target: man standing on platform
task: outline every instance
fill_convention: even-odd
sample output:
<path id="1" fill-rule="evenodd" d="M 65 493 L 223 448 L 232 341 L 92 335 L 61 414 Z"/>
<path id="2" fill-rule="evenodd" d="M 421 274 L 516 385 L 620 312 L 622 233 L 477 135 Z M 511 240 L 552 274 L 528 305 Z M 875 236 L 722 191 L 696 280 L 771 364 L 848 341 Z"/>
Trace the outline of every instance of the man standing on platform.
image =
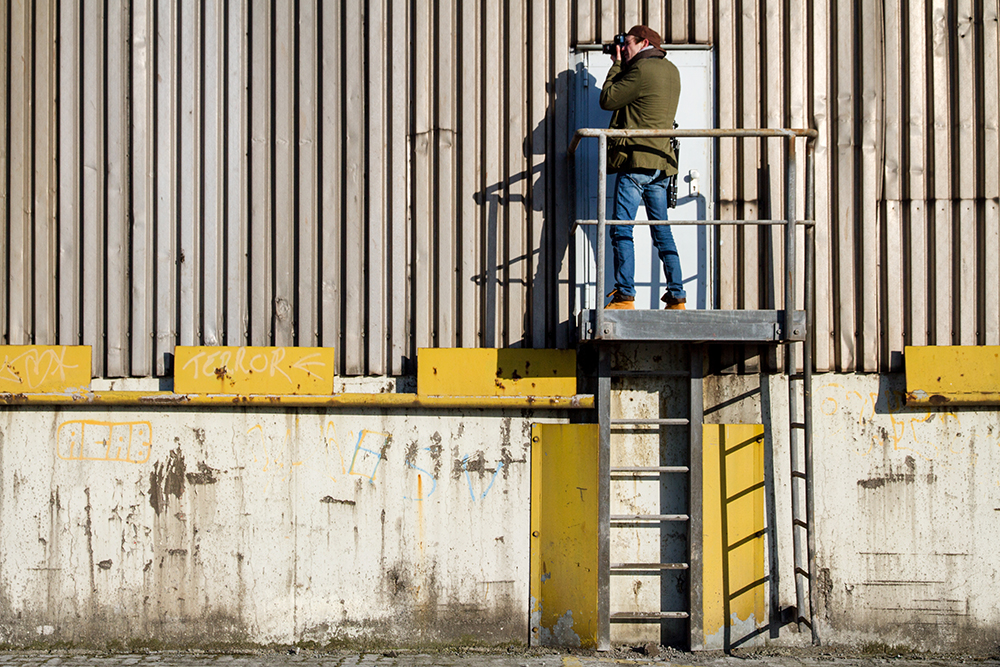
<path id="1" fill-rule="evenodd" d="M 600 104 L 603 109 L 613 111 L 610 129 L 672 129 L 680 92 L 680 78 L 678 68 L 665 57 L 659 34 L 647 26 L 637 25 L 627 32 L 624 46 L 616 47 L 613 65 L 602 88 Z M 634 220 L 640 200 L 644 202 L 650 220 L 667 220 L 667 188 L 670 177 L 677 177 L 677 162 L 668 137 L 610 139 L 608 145 L 608 171 L 616 174 L 614 220 Z M 610 225 L 614 262 L 615 288 L 608 296 L 612 297 L 607 309 L 635 309 L 633 225 Z M 668 225 L 650 225 L 650 231 L 665 271 L 667 288 L 662 300 L 668 309 L 684 309 L 686 300 L 677 248 Z"/>

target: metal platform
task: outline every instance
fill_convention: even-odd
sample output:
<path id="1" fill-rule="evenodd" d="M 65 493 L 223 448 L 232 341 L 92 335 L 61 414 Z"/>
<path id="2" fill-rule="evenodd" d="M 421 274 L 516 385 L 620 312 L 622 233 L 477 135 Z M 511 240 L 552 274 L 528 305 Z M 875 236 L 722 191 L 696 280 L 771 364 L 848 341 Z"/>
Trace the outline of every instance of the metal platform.
<path id="1" fill-rule="evenodd" d="M 805 312 L 800 310 L 793 311 L 791 326 L 786 326 L 785 310 L 603 310 L 602 332 L 597 332 L 597 312 L 593 309 L 580 311 L 578 319 L 580 341 L 655 341 L 777 344 L 792 341 L 804 341 L 806 332 Z"/>

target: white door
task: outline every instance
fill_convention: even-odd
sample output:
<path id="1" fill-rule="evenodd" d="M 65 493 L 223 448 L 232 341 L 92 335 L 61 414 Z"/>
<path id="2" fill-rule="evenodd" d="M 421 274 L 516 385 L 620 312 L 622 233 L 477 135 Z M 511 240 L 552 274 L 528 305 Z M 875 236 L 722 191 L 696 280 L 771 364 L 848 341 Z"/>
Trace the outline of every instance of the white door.
<path id="1" fill-rule="evenodd" d="M 711 139 L 682 138 L 681 142 L 677 207 L 670 210 L 670 218 L 678 220 L 702 220 L 715 218 L 713 144 Z M 681 93 L 676 119 L 679 129 L 706 129 L 714 127 L 713 54 L 711 50 L 667 49 L 667 57 L 680 69 Z M 713 303 L 712 280 L 713 228 L 708 226 L 675 226 L 671 229 L 678 247 L 688 308 L 709 309 Z M 611 114 L 599 107 L 600 90 L 612 64 L 610 56 L 598 52 L 575 53 L 571 58 L 575 73 L 575 104 L 573 128 L 608 128 Z M 647 227 L 635 226 L 634 233 L 636 276 L 636 309 L 661 309 L 660 297 L 665 289 L 665 277 Z M 575 233 L 577 309 L 595 308 L 605 300 L 596 296 L 596 228 L 580 226 Z M 576 152 L 576 219 L 597 219 L 597 138 L 587 138 L 582 141 Z M 606 293 L 614 287 L 613 256 L 608 236 L 606 254 Z M 614 175 L 608 178 L 606 209 L 609 220 L 613 215 Z M 636 219 L 647 220 L 645 208 L 640 206 Z"/>

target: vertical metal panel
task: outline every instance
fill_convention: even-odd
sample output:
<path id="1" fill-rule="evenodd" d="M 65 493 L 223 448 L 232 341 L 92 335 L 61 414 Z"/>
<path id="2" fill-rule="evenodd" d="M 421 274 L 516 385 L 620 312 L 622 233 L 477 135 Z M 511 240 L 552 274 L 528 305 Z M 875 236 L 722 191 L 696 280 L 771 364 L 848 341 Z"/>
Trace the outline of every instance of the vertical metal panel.
<path id="1" fill-rule="evenodd" d="M 158 0 L 155 23 L 156 47 L 156 79 L 158 83 L 155 93 L 156 181 L 156 281 L 155 342 L 154 349 L 155 371 L 157 375 L 166 375 L 171 369 L 167 359 L 172 358 L 174 347 L 177 343 L 177 247 L 178 201 L 176 190 L 178 185 L 177 144 L 178 123 L 177 119 L 178 63 L 177 44 L 178 10 L 175 3 L 170 0 Z M 92 344 L 91 339 L 85 336 L 83 342 Z"/>
<path id="2" fill-rule="evenodd" d="M 432 44 L 431 7 L 415 10 L 412 19 L 414 23 L 411 102 L 413 106 L 412 153 L 411 159 L 413 179 L 413 227 L 412 238 L 413 250 L 409 260 L 413 279 L 412 319 L 417 348 L 434 346 L 432 323 L 434 318 L 433 259 L 434 228 L 432 214 L 432 173 L 433 129 L 432 108 L 433 88 L 431 60 Z"/>
<path id="3" fill-rule="evenodd" d="M 57 168 L 56 159 L 56 54 L 46 46 L 56 37 L 56 3 L 52 0 L 37 0 L 35 7 L 35 29 L 34 40 L 36 46 L 34 68 L 34 135 L 33 158 L 34 163 L 33 184 L 34 255 L 33 260 L 33 329 L 31 339 L 35 344 L 50 345 L 55 343 L 56 331 L 56 207 L 55 188 Z"/>
<path id="4" fill-rule="evenodd" d="M 8 77 L 2 81 L 4 215 L 0 271 L 8 286 L 0 312 L 0 336 L 8 343 L 51 340 L 93 345 L 95 374 L 165 375 L 175 343 L 334 344 L 344 373 L 403 373 L 418 345 L 572 345 L 568 236 L 569 166 L 564 160 L 570 114 L 569 45 L 603 41 L 636 22 L 649 24 L 674 43 L 715 43 L 719 81 L 718 124 L 730 127 L 812 125 L 821 131 L 817 154 L 817 368 L 842 370 L 892 368 L 903 344 L 1000 342 L 1000 254 L 997 2 L 902 0 L 721 1 L 537 0 L 454 2 L 275 3 L 243 0 L 177 4 L 163 0 L 59 5 L 5 1 L 1 6 Z M 719 142 L 720 217 L 752 217 L 781 208 L 781 157 L 771 145 Z M 718 237 L 717 306 L 744 307 L 779 303 L 782 296 L 760 253 L 781 257 L 781 238 L 722 230 Z"/>
<path id="5" fill-rule="evenodd" d="M 549 274 L 551 266 L 549 255 L 552 249 L 545 225 L 545 212 L 547 179 L 543 178 L 544 158 L 548 152 L 549 121 L 546 117 L 545 92 L 548 76 L 546 56 L 550 42 L 545 2 L 529 0 L 526 41 L 529 46 L 527 95 L 528 99 L 527 137 L 525 146 L 527 150 L 526 178 L 528 223 L 529 234 L 526 240 L 529 260 L 526 269 L 531 302 L 527 307 L 530 330 L 525 334 L 534 346 L 545 346 L 546 332 L 545 309 L 554 283 Z M 551 211 L 552 223 L 556 221 Z"/>
<path id="6" fill-rule="evenodd" d="M 0 276 L 8 277 L 8 236 L 10 213 L 10 201 L 8 187 L 8 181 L 10 159 L 7 132 L 0 132 Z M 0 61 L 4 68 L 3 72 L 10 72 L 9 28 L 11 21 L 8 2 L 0 2 L 0 35 L 4 35 L 0 42 Z M 8 76 L 0 77 L 0 116 L 6 125 L 10 122 L 8 113 L 10 106 Z M 9 344 L 8 323 L 8 305 L 5 294 L 0 294 L 0 344 Z"/>
<path id="7" fill-rule="evenodd" d="M 318 122 L 319 118 L 319 67 L 318 58 L 319 32 L 317 28 L 318 4 L 315 0 L 306 0 L 299 4 L 296 22 L 298 33 L 296 52 L 298 63 L 297 83 L 298 87 L 297 140 L 297 158 L 295 167 L 298 183 L 295 216 L 288 222 L 297 221 L 298 233 L 297 244 L 297 260 L 298 270 L 295 275 L 296 303 L 295 313 L 297 344 L 301 346 L 317 346 L 319 333 L 317 292 L 319 287 L 319 224 L 319 172 L 318 168 L 319 150 Z"/>
<path id="8" fill-rule="evenodd" d="M 341 232 L 343 228 L 342 208 L 340 204 L 342 189 L 343 152 L 342 97 L 343 93 L 341 56 L 342 38 L 340 34 L 340 3 L 324 3 L 320 5 L 321 44 L 320 84 L 322 88 L 321 137 L 320 169 L 322 188 L 320 254 L 324 259 L 321 267 L 322 285 L 320 298 L 322 335 L 321 345 L 340 347 L 342 282 L 341 277 Z M 343 359 L 343 351 L 338 355 Z"/>
<path id="9" fill-rule="evenodd" d="M 180 103 L 179 132 L 179 235 L 179 345 L 195 345 L 200 339 L 200 327 L 202 304 L 199 286 L 201 279 L 201 233 L 204 223 L 202 214 L 203 190 L 201 150 L 204 127 L 201 122 L 202 86 L 201 62 L 203 42 L 200 38 L 202 3 L 181 3 L 179 11 L 179 67 L 178 71 Z"/>
<path id="10" fill-rule="evenodd" d="M 855 227 L 858 207 L 855 197 L 855 139 L 856 107 L 854 74 L 856 70 L 855 21 L 853 4 L 838 3 L 832 22 L 835 27 L 832 59 L 836 66 L 836 75 L 833 84 L 834 115 L 838 121 L 835 129 L 836 143 L 836 154 L 832 157 L 835 171 L 834 190 L 837 194 L 831 217 L 834 230 L 830 252 L 842 260 L 834 263 L 836 286 L 834 296 L 837 310 L 835 317 L 837 332 L 837 366 L 841 369 L 852 369 L 856 366 L 855 271 Z"/>
<path id="11" fill-rule="evenodd" d="M 882 79 L 882 47 L 884 40 L 881 21 L 867 20 L 881 12 L 882 0 L 864 0 L 861 4 L 861 29 L 855 55 L 866 65 L 861 68 L 861 139 L 860 174 L 862 183 L 861 222 L 860 236 L 854 239 L 860 250 L 861 260 L 857 294 L 861 305 L 861 371 L 877 371 L 879 296 L 880 290 L 864 288 L 865 282 L 878 275 L 878 263 L 880 247 L 880 232 L 877 220 L 883 174 L 878 164 L 882 156 Z"/>
<path id="12" fill-rule="evenodd" d="M 78 344 L 81 339 L 80 307 L 81 277 L 80 249 L 81 181 L 79 175 L 82 162 L 81 91 L 80 32 L 80 3 L 71 3 L 62 7 L 60 11 L 59 41 L 61 46 L 59 54 L 59 156 L 58 208 L 59 231 L 58 343 L 66 345 Z M 6 332 L 4 321 L 6 309 L 0 307 L 0 332 Z M 6 150 L 0 150 L 3 157 L 0 170 L 6 171 Z M 7 18 L 6 3 L 0 3 L 0 15 Z M 6 275 L 4 260 L 0 258 L 0 275 Z M 0 132 L 0 144 L 5 141 L 5 133 Z M 3 177 L 0 189 L 5 188 L 7 179 Z M 0 257 L 6 255 L 0 247 Z M 6 26 L 0 27 L 6 35 Z"/>
<path id="13" fill-rule="evenodd" d="M 760 52 L 759 33 L 761 26 L 757 0 L 739 0 L 740 11 L 737 20 L 738 39 L 742 49 L 737 54 L 737 76 L 741 82 L 737 126 L 748 127 L 760 127 L 761 81 L 758 57 Z M 760 271 L 760 239 L 763 232 L 754 227 L 743 227 L 738 235 L 738 243 L 742 241 L 739 278 L 743 285 L 740 307 L 747 309 L 756 309 L 762 307 L 760 300 L 760 282 L 762 278 Z M 742 219 L 756 219 L 759 215 L 759 196 L 760 144 L 755 141 L 744 141 L 738 147 L 738 169 L 742 176 Z M 746 363 L 746 371 L 755 372 L 759 367 L 758 350 L 751 346 Z"/>
<path id="14" fill-rule="evenodd" d="M 575 322 L 559 314 L 573 312 L 570 255 L 571 221 L 574 217 L 573 204 L 572 178 L 567 157 L 569 136 L 571 84 L 569 66 L 570 33 L 566 28 L 570 10 L 567 3 L 556 2 L 551 4 L 552 22 L 550 26 L 552 44 L 550 50 L 553 60 L 549 67 L 555 78 L 554 92 L 555 99 L 549 96 L 548 105 L 552 118 L 550 125 L 554 131 L 550 145 L 555 149 L 546 159 L 545 177 L 554 181 L 548 191 L 553 196 L 546 203 L 549 209 L 547 226 L 552 227 L 550 238 L 554 248 L 552 259 L 559 268 L 551 273 L 556 281 L 556 298 L 549 301 L 550 306 L 545 315 L 547 322 L 556 324 L 555 340 L 544 344 L 564 349 L 571 344 L 573 337 L 571 330 Z M 554 162 L 554 166 L 547 163 L 550 159 Z"/>
<path id="15" fill-rule="evenodd" d="M 202 329 L 200 338 L 207 345 L 222 345 L 224 328 L 224 292 L 225 286 L 224 263 L 224 221 L 223 176 L 225 120 L 224 91 L 225 72 L 224 57 L 225 50 L 224 11 L 222 0 L 209 0 L 202 3 L 203 47 L 201 74 L 205 81 L 204 94 L 200 111 L 203 130 L 201 154 L 204 167 L 202 216 L 202 308 L 198 318 Z"/>
<path id="16" fill-rule="evenodd" d="M 154 310 L 156 299 L 154 258 L 155 238 L 155 182 L 153 161 L 155 153 L 155 75 L 154 66 L 155 0 L 135 0 L 132 7 L 131 74 L 132 105 L 131 110 L 131 166 L 132 202 L 131 208 L 132 226 L 130 249 L 131 273 L 130 290 L 131 306 L 130 375 L 153 376 L 153 352 Z M 73 178 L 70 172 L 64 172 L 67 178 Z"/>
<path id="17" fill-rule="evenodd" d="M 458 31 L 461 37 L 458 41 L 458 126 L 462 131 L 456 133 L 456 141 L 459 149 L 458 200 L 460 204 L 458 254 L 458 299 L 461 304 L 459 345 L 463 347 L 477 347 L 481 334 L 480 320 L 481 310 L 477 287 L 484 269 L 479 260 L 482 254 L 478 251 L 481 242 L 479 212 L 489 196 L 480 191 L 482 173 L 481 162 L 481 141 L 482 125 L 479 120 L 479 102 L 480 98 L 479 75 L 481 34 L 478 28 L 480 3 L 459 3 Z M 393 356 L 400 354 L 394 344 Z M 479 206 L 471 206 L 468 202 L 479 202 Z"/>
<path id="18" fill-rule="evenodd" d="M 909 289 L 905 296 L 908 304 L 908 345 L 927 345 L 929 332 L 929 317 L 927 211 L 926 203 L 928 167 L 926 143 L 928 115 L 926 107 L 928 82 L 927 73 L 926 0 L 911 0 L 908 4 L 908 46 L 906 58 L 910 72 L 907 103 L 907 152 L 906 189 L 909 197 L 907 258 Z"/>
<path id="19" fill-rule="evenodd" d="M 884 255 L 880 276 L 885 285 L 885 307 L 879 319 L 881 342 L 880 353 L 882 370 L 902 371 L 900 354 L 895 360 L 888 350 L 899 350 L 904 346 L 903 257 L 902 196 L 903 135 L 902 128 L 904 91 L 903 86 L 903 33 L 901 9 L 902 0 L 884 0 L 885 83 L 884 98 L 885 103 L 884 130 L 884 207 L 880 209 L 882 246 L 878 251 Z"/>
<path id="20" fill-rule="evenodd" d="M 482 133 L 483 189 L 480 236 L 483 273 L 480 280 L 480 296 L 482 307 L 480 347 L 495 347 L 501 342 L 496 338 L 497 316 L 500 305 L 497 300 L 498 266 L 498 248 L 501 244 L 501 231 L 499 221 L 501 214 L 502 188 L 500 159 L 501 151 L 500 137 L 503 121 L 501 100 L 502 92 L 501 84 L 503 80 L 499 53 L 501 17 L 500 11 L 501 3 L 497 0 L 484 0 L 481 18 L 481 30 L 485 31 L 485 26 L 492 26 L 492 35 L 484 34 L 483 49 L 480 71 L 483 78 L 480 103 L 482 110 L 481 129 Z"/>
<path id="21" fill-rule="evenodd" d="M 226 134 L 224 191 L 226 196 L 225 211 L 226 280 L 224 297 L 226 316 L 226 345 L 239 345 L 247 342 L 248 324 L 248 298 L 249 294 L 247 258 L 248 246 L 248 162 L 246 146 L 248 108 L 247 101 L 248 61 L 247 28 L 247 0 L 228 0 L 225 5 L 226 65 L 224 86 L 225 94 Z"/>
<path id="22" fill-rule="evenodd" d="M 436 311 L 432 326 L 436 345 L 440 347 L 455 347 L 457 342 L 456 320 L 459 310 L 454 267 L 458 261 L 454 224 L 460 205 L 456 200 L 455 181 L 456 130 L 454 104 L 457 83 L 454 56 L 457 46 L 455 39 L 455 7 L 442 3 L 433 16 L 433 35 L 428 44 L 434 71 L 432 75 L 437 93 L 430 95 L 431 113 L 433 126 L 432 139 L 435 191 L 431 198 L 431 209 L 434 222 L 431 241 L 435 273 Z"/>
<path id="23" fill-rule="evenodd" d="M 392 2 L 386 19 L 391 23 L 388 38 L 390 56 L 387 64 L 390 132 L 388 143 L 389 186 L 388 191 L 388 229 L 386 283 L 388 290 L 389 357 L 385 371 L 396 375 L 404 373 L 404 357 L 413 354 L 409 345 L 408 295 L 410 291 L 409 250 L 410 245 L 408 168 L 410 157 L 408 127 L 409 56 L 408 3 Z M 463 63 L 470 57 L 472 62 L 463 66 L 473 73 L 470 78 L 475 79 L 475 41 L 469 39 L 462 41 Z M 462 225 L 463 233 L 474 236 L 474 230 L 478 228 L 475 218 L 465 218 Z M 468 34 L 476 34 L 474 13 L 468 3 L 462 3 L 462 11 L 471 13 L 472 19 L 462 24 L 473 26 Z M 469 113 L 474 115 L 474 106 L 478 97 L 472 96 Z M 468 254 L 478 255 L 472 246 Z M 470 91 L 466 90 L 463 97 L 467 99 Z M 478 153 L 470 157 L 477 162 Z M 469 301 L 479 302 L 474 295 Z"/>
<path id="24" fill-rule="evenodd" d="M 975 0 L 959 0 L 955 5 L 955 32 L 957 47 L 957 66 L 953 70 L 957 78 L 958 111 L 956 121 L 957 136 L 953 136 L 953 142 L 957 141 L 957 160 L 955 166 L 960 174 L 976 174 L 981 146 L 976 125 L 977 111 L 982 101 L 982 94 L 977 85 L 978 71 L 976 56 L 979 47 L 975 19 Z M 955 341 L 961 345 L 973 345 L 977 344 L 978 312 L 977 304 L 981 290 L 977 282 L 978 277 L 977 264 L 981 250 L 977 230 L 977 208 L 975 199 L 982 188 L 981 180 L 970 178 L 958 178 L 957 237 L 961 240 L 956 249 L 957 259 L 955 288 L 956 292 Z"/>
<path id="25" fill-rule="evenodd" d="M 688 5 L 686 0 L 671 0 L 669 12 L 669 40 L 673 43 L 686 43 L 688 36 L 687 32 L 688 24 Z"/>
<path id="26" fill-rule="evenodd" d="M 249 57 L 251 65 L 249 102 L 251 140 L 250 206 L 249 280 L 252 297 L 250 301 L 250 345 L 267 346 L 272 342 L 272 316 L 274 301 L 272 274 L 273 230 L 273 200 L 272 177 L 273 170 L 272 113 L 273 78 L 272 74 L 273 52 L 273 18 L 271 14 L 272 3 L 261 0 L 251 0 Z"/>
<path id="27" fill-rule="evenodd" d="M 789 125 L 786 109 L 790 106 L 785 94 L 786 68 L 790 73 L 789 56 L 786 49 L 768 49 L 768 57 L 760 68 L 760 95 L 763 105 L 763 127 L 785 127 Z M 785 271 L 784 228 L 777 226 L 764 229 L 762 233 L 767 250 L 766 259 L 759 257 L 756 265 L 748 256 L 747 271 L 758 272 L 761 258 L 768 269 L 764 277 L 764 299 L 760 306 L 771 309 L 783 308 L 783 291 Z M 783 218 L 785 196 L 785 178 L 787 141 L 782 139 L 769 139 L 761 142 L 761 160 L 767 171 L 768 182 L 764 184 L 768 191 L 759 194 L 764 201 L 758 211 L 767 213 L 767 217 L 774 219 Z M 784 42 L 788 33 L 785 29 L 784 3 L 779 0 L 766 0 L 762 3 L 763 17 L 760 41 L 765 45 L 775 41 Z M 782 368 L 781 351 L 775 345 L 766 349 L 768 368 Z"/>
<path id="28" fill-rule="evenodd" d="M 128 375 L 129 279 L 128 271 L 129 253 L 126 244 L 128 240 L 128 172 L 127 155 L 130 151 L 127 101 L 128 43 L 129 7 L 125 4 L 107 4 L 105 48 L 106 52 L 106 89 L 105 106 L 106 139 L 105 169 L 106 225 L 105 262 L 106 267 L 105 304 L 106 376 L 119 377 Z"/>
<path id="29" fill-rule="evenodd" d="M 1000 157 L 1000 85 L 1000 59 L 998 55 L 1000 40 L 998 2 L 983 3 L 983 57 L 981 67 L 983 82 L 983 112 L 984 196 L 985 202 L 983 242 L 982 295 L 984 342 L 988 345 L 1000 345 L 1000 210 L 997 199 L 1000 195 L 1000 160 L 994 158 Z"/>
<path id="30" fill-rule="evenodd" d="M 365 372 L 369 369 L 385 369 L 385 273 L 387 208 L 385 183 L 386 171 L 386 119 L 387 115 L 386 58 L 386 3 L 381 0 L 371 0 L 366 21 L 367 32 L 364 38 L 367 46 L 368 89 L 365 106 L 368 110 L 367 167 L 367 240 L 366 285 L 367 305 L 364 341 L 367 352 Z"/>
<path id="31" fill-rule="evenodd" d="M 506 199 L 509 203 L 506 207 L 506 246 L 502 253 L 505 270 L 504 289 L 506 294 L 500 298 L 503 310 L 499 335 L 502 347 L 525 345 L 524 319 L 527 276 L 525 266 L 527 262 L 525 238 L 526 226 L 525 205 L 527 198 L 523 145 L 530 129 L 526 127 L 525 111 L 526 86 L 524 57 L 525 49 L 506 48 L 506 117 L 503 125 L 506 144 Z M 524 21 L 524 0 L 507 0 L 508 14 L 505 18 L 509 32 L 506 36 L 506 45 L 525 44 Z"/>
<path id="32" fill-rule="evenodd" d="M 31 257 L 31 220 L 32 206 L 30 144 L 32 134 L 31 115 L 32 86 L 31 37 L 33 30 L 31 2 L 12 2 L 11 13 L 9 72 L 10 90 L 9 121 L 9 148 L 8 255 L 8 344 L 28 344 L 30 340 L 30 280 L 29 276 Z"/>
<path id="33" fill-rule="evenodd" d="M 720 0 L 717 38 L 719 99 L 717 115 L 720 127 L 735 127 L 737 115 L 736 102 L 738 98 L 736 90 L 737 73 L 734 64 L 738 61 L 736 55 L 736 32 L 737 0 Z M 716 299 L 718 307 L 725 309 L 736 308 L 737 280 L 737 232 L 733 226 L 719 228 L 717 235 Z M 720 219 L 734 220 L 740 217 L 737 205 L 739 196 L 737 190 L 737 144 L 735 139 L 721 139 L 718 143 L 718 207 Z"/>
<path id="34" fill-rule="evenodd" d="M 934 199 L 932 214 L 933 252 L 931 258 L 934 271 L 932 286 L 933 294 L 933 343 L 939 345 L 950 345 L 954 343 L 952 332 L 953 298 L 952 283 L 953 275 L 951 178 L 951 125 L 952 121 L 950 105 L 941 102 L 950 98 L 949 92 L 953 83 L 950 74 L 950 33 L 947 16 L 949 3 L 945 0 L 931 0 L 930 7 L 932 14 L 930 29 L 931 38 L 932 82 L 933 107 L 932 152 L 933 175 L 931 193 Z"/>
<path id="35" fill-rule="evenodd" d="M 295 63 L 295 3 L 288 2 L 273 4 L 274 18 L 272 37 L 273 51 L 273 87 L 274 131 L 273 182 L 274 194 L 271 233 L 274 239 L 273 272 L 274 287 L 273 306 L 273 338 L 271 344 L 282 346 L 295 345 L 294 305 L 296 301 L 294 281 L 295 260 L 294 237 L 296 222 L 294 195 L 296 186 L 294 156 L 294 125 L 296 112 Z"/>
<path id="36" fill-rule="evenodd" d="M 831 23 L 829 2 L 812 2 L 809 16 L 811 23 L 809 29 L 814 56 L 807 124 L 814 126 L 818 131 L 815 153 L 815 209 L 816 221 L 815 242 L 817 246 L 814 283 L 816 292 L 815 309 L 810 325 L 814 327 L 815 361 L 818 370 L 829 371 L 835 366 L 835 355 L 832 324 L 834 316 L 834 291 L 831 257 L 833 188 L 818 185 L 832 182 L 830 158 L 836 124 L 833 115 L 835 109 L 831 92 L 831 80 L 834 74 L 834 67 L 831 57 L 831 41 L 828 37 Z"/>
<path id="37" fill-rule="evenodd" d="M 99 376 L 104 375 L 104 291 L 104 239 L 105 201 L 104 177 L 105 171 L 104 135 L 104 55 L 103 51 L 105 26 L 103 3 L 92 0 L 84 3 L 83 30 L 83 161 L 83 275 L 83 343 L 92 345 L 92 372 Z"/>

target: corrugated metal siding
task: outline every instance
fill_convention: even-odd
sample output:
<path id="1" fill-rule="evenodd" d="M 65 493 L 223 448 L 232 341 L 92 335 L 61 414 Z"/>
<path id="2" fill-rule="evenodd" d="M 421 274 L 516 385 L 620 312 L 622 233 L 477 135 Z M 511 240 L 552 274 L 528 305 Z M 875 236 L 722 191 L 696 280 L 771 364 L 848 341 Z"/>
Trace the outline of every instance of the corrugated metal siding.
<path id="1" fill-rule="evenodd" d="M 8 77 L 0 77 L 0 191 L 4 204 L 0 273 L 7 277 L 0 310 L 0 342 L 92 344 L 95 373 L 110 376 L 164 374 L 174 344 L 334 345 L 344 374 L 402 373 L 420 346 L 565 346 L 571 344 L 566 151 L 571 45 L 594 43 L 643 21 L 672 42 L 716 44 L 719 127 L 814 126 L 822 132 L 817 157 L 817 367 L 849 371 L 897 368 L 903 344 L 1000 344 L 1000 212 L 997 2 L 929 0 L 734 0 L 602 1 L 534 0 L 318 2 L 91 0 L 79 3 L 0 1 L 0 52 Z M 719 207 L 722 217 L 756 217 L 778 209 L 782 194 L 780 144 L 719 144 Z M 783 256 L 775 232 L 721 232 L 718 305 L 725 307 L 780 306 L 779 271 L 762 271 L 760 256 Z"/>

